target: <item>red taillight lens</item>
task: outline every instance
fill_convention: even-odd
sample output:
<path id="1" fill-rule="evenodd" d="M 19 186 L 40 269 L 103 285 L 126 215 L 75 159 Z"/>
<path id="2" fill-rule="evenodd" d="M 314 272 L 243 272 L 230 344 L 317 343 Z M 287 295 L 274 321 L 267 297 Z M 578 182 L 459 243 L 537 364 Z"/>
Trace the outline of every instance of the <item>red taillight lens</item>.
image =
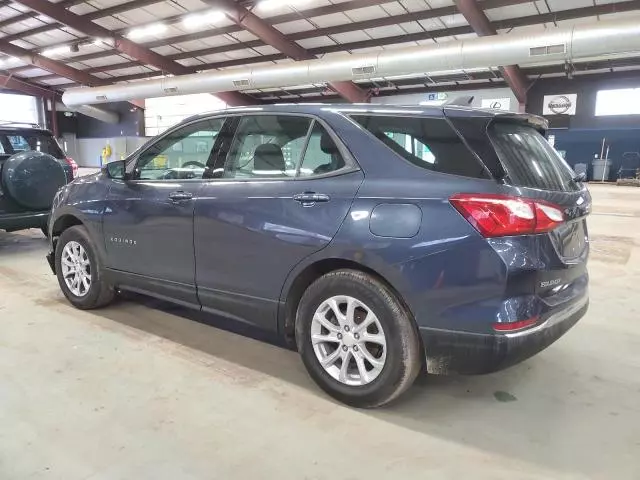
<path id="1" fill-rule="evenodd" d="M 561 208 L 550 203 L 517 197 L 502 195 L 480 194 L 457 194 L 450 199 L 450 203 L 486 238 L 532 234 L 551 231 L 564 222 L 564 215 Z"/>
<path id="2" fill-rule="evenodd" d="M 528 328 L 534 325 L 538 322 L 538 316 L 530 319 L 515 322 L 507 323 L 494 323 L 493 327 L 495 331 L 504 333 L 515 332 Z"/>
<path id="3" fill-rule="evenodd" d="M 74 178 L 77 176 L 78 172 L 78 166 L 76 162 L 70 157 L 65 157 L 65 161 L 68 162 L 66 163 L 72 167 L 73 176 Z"/>

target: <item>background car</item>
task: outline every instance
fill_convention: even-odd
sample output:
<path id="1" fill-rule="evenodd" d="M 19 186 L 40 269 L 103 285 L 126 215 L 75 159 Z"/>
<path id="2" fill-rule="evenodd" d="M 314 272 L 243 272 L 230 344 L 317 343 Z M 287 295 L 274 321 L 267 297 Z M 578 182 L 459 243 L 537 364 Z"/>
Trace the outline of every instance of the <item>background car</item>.
<path id="1" fill-rule="evenodd" d="M 78 166 L 72 159 L 66 156 L 50 132 L 36 127 L 0 122 L 0 230 L 12 231 L 30 228 L 41 228 L 45 233 L 50 209 L 55 193 L 60 187 L 73 180 L 77 174 Z"/>
<path id="2" fill-rule="evenodd" d="M 571 328 L 586 313 L 588 302 L 588 241 L 586 219 L 592 202 L 588 191 L 545 138 L 542 118 L 455 107 L 393 108 L 346 105 L 277 105 L 248 110 L 234 109 L 188 119 L 146 145 L 127 160 L 108 164 L 102 172 L 65 187 L 55 198 L 50 225 L 52 247 L 48 259 L 68 300 L 80 309 L 98 308 L 111 302 L 116 288 L 151 295 L 278 333 L 294 341 L 311 376 L 327 393 L 350 405 L 369 408 L 390 402 L 407 389 L 423 368 L 432 373 L 485 373 L 505 368 L 542 350 Z M 197 162 L 200 176 L 179 177 L 187 162 Z"/>

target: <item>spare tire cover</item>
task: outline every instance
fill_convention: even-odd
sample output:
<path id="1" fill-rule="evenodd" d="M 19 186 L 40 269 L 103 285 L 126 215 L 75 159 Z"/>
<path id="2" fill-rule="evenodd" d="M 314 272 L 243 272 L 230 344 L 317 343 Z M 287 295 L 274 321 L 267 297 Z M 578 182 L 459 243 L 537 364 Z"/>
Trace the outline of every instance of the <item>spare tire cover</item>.
<path id="1" fill-rule="evenodd" d="M 51 155 L 36 151 L 27 151 L 13 155 L 5 161 L 2 171 L 2 189 L 17 203 L 26 208 L 37 210 L 45 210 L 51 208 L 54 196 L 58 189 L 67 183 L 66 173 L 61 163 Z"/>

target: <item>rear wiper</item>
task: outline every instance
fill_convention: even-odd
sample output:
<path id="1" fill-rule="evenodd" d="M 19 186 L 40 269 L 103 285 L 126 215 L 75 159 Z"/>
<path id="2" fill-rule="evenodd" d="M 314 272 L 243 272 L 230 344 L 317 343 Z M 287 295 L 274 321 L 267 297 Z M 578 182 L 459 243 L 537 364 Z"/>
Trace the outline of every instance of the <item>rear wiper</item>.
<path id="1" fill-rule="evenodd" d="M 579 183 L 583 183 L 586 181 L 587 177 L 585 172 L 581 172 L 581 173 L 575 175 L 571 180 L 572 182 L 577 184 Z"/>

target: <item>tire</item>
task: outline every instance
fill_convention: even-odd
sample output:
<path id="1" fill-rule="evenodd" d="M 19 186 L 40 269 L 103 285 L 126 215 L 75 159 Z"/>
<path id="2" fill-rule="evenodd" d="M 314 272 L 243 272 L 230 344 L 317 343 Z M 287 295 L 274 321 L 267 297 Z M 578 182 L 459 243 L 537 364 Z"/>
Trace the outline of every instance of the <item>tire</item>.
<path id="1" fill-rule="evenodd" d="M 55 195 L 59 188 L 67 184 L 67 177 L 64 168 L 60 162 L 52 156 L 38 151 L 24 151 L 9 157 L 4 164 L 0 180 L 3 191 L 22 207 L 31 210 L 45 210 L 50 209 Z"/>
<path id="2" fill-rule="evenodd" d="M 115 293 L 114 288 L 105 281 L 103 274 L 103 265 L 92 240 L 84 226 L 73 226 L 63 232 L 57 242 L 55 254 L 55 261 L 56 273 L 60 287 L 66 297 L 75 307 L 85 310 L 100 308 L 107 305 L 114 299 Z M 79 292 L 74 292 L 66 282 L 63 264 L 63 257 L 67 246 L 73 247 L 79 245 L 86 254 L 81 256 L 88 263 L 88 267 L 85 271 L 90 280 L 89 288 Z"/>
<path id="3" fill-rule="evenodd" d="M 48 228 L 49 227 L 44 226 L 40 228 L 40 229 L 44 236 L 47 238 L 49 237 Z"/>
<path id="4" fill-rule="evenodd" d="M 329 395 L 346 404 L 360 408 L 374 408 L 390 402 L 398 397 L 411 386 L 421 369 L 422 353 L 416 326 L 410 314 L 388 287 L 371 275 L 356 270 L 340 270 L 326 274 L 310 285 L 303 295 L 297 310 L 295 327 L 297 347 L 304 364 L 313 380 Z M 321 364 L 319 355 L 329 363 L 336 354 L 342 356 L 351 353 L 344 375 L 343 370 L 344 362 L 336 360 L 327 370 Z M 347 305 L 356 305 L 354 318 L 349 331 L 349 311 Z M 384 344 L 364 342 L 362 337 L 379 339 L 384 337 Z M 365 319 L 370 312 L 377 321 L 364 328 Z M 312 335 L 317 339 L 332 337 L 328 342 L 319 342 L 314 346 Z M 324 320 L 329 319 L 333 325 L 318 321 L 313 318 L 318 313 Z M 337 305 L 341 312 L 339 321 L 332 305 Z M 378 363 L 378 371 L 368 358 Z M 365 355 L 363 348 L 367 349 L 366 361 L 362 362 Z M 335 304 L 329 299 L 336 299 Z M 360 355 L 360 362 L 355 358 Z M 338 330 L 333 330 L 339 324 Z"/>

